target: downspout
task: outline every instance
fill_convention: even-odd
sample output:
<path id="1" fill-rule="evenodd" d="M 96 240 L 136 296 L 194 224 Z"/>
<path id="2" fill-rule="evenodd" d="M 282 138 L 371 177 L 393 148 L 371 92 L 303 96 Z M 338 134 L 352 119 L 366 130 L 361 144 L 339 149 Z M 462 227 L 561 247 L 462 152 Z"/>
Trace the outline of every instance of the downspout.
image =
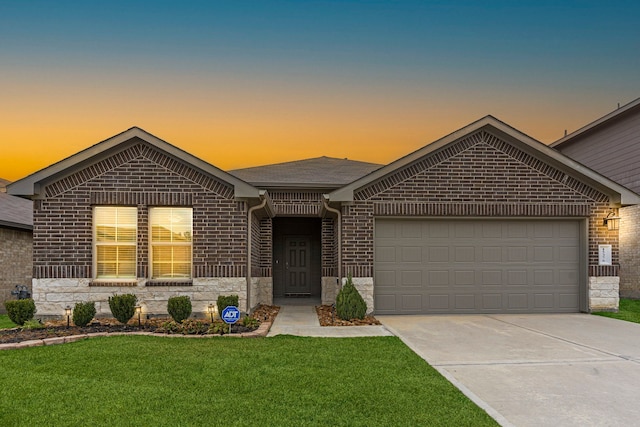
<path id="1" fill-rule="evenodd" d="M 260 204 L 249 208 L 248 212 L 247 241 L 247 272 L 246 277 L 247 283 L 247 287 L 246 291 L 247 295 L 247 312 L 250 312 L 251 308 L 251 291 L 252 269 L 252 215 L 254 211 L 261 209 L 265 207 L 267 202 L 267 198 L 265 196 L 267 190 L 260 190 L 260 198 L 263 200 Z"/>
<path id="2" fill-rule="evenodd" d="M 333 208 L 328 205 L 328 195 L 325 194 L 323 198 L 323 203 L 324 207 L 327 211 L 335 213 L 337 215 L 338 227 L 337 235 L 338 245 L 337 251 L 338 253 L 338 283 L 340 289 L 342 286 L 342 260 L 341 262 L 342 256 L 342 249 L 341 226 L 341 214 L 340 210 Z"/>

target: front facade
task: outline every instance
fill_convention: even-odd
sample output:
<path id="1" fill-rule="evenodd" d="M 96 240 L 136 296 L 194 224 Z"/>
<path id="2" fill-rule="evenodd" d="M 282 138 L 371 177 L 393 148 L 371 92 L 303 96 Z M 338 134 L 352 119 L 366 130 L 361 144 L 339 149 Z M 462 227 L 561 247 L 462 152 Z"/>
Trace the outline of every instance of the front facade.
<path id="1" fill-rule="evenodd" d="M 34 199 L 34 297 L 40 315 L 60 315 L 66 306 L 79 301 L 96 300 L 100 314 L 109 314 L 107 298 L 115 293 L 136 293 L 145 313 L 164 314 L 169 296 L 190 295 L 196 312 L 201 312 L 220 295 L 238 294 L 242 311 L 283 298 L 315 298 L 324 303 L 332 303 L 343 281 L 350 275 L 373 313 L 477 313 L 574 312 L 601 309 L 616 310 L 618 301 L 618 233 L 601 225 L 610 208 L 638 203 L 637 195 L 489 116 L 386 166 L 327 158 L 225 172 L 135 127 L 9 186 L 10 193 Z"/>
<path id="2" fill-rule="evenodd" d="M 565 155 L 585 165 L 599 173 L 635 192 L 640 194 L 640 121 L 640 97 L 555 142 L 551 146 Z M 619 233 L 620 239 L 620 296 L 640 299 L 640 205 L 622 207 L 616 214 L 620 217 Z"/>

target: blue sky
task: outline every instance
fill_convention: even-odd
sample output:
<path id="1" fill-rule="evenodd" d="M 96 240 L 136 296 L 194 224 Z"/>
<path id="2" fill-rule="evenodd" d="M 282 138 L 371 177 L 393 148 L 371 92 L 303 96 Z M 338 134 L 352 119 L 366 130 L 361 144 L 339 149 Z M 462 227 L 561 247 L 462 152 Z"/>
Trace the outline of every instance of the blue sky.
<path id="1" fill-rule="evenodd" d="M 541 141 L 550 142 L 581 126 L 640 96 L 640 3 L 628 1 L 487 1 L 483 2 L 407 1 L 107 1 L 0 1 L 0 118 L 0 143 L 4 158 L 0 162 L 0 177 L 16 179 L 130 127 L 136 125 L 224 169 L 324 155 L 387 163 L 489 113 Z M 56 151 L 42 149 L 55 143 Z M 34 160 L 31 152 L 42 153 Z"/>

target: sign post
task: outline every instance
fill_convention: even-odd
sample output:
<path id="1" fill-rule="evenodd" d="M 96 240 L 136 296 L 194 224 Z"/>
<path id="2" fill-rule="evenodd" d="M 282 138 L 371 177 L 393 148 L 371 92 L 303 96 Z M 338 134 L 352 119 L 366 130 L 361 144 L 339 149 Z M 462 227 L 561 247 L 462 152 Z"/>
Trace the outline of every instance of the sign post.
<path id="1" fill-rule="evenodd" d="M 236 323 L 240 318 L 240 310 L 235 306 L 227 306 L 222 312 L 221 317 L 223 321 L 229 325 L 229 334 L 231 334 L 231 325 Z"/>

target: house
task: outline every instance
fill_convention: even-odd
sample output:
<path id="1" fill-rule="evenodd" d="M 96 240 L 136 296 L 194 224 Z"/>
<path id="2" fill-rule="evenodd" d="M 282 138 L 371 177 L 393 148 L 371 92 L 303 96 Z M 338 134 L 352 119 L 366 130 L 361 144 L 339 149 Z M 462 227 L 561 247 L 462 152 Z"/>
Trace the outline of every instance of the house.
<path id="1" fill-rule="evenodd" d="M 618 308 L 618 233 L 602 225 L 610 209 L 639 203 L 638 195 L 492 117 L 488 116 L 385 166 L 342 159 L 321 158 L 226 172 L 136 127 L 110 138 L 8 186 L 11 194 L 34 199 L 34 297 L 40 314 L 61 315 L 65 306 L 87 300 L 96 301 L 99 313 L 108 314 L 107 298 L 115 293 L 136 293 L 146 313 L 164 314 L 169 296 L 190 295 L 196 312 L 201 312 L 220 295 L 238 294 L 242 311 L 281 298 L 314 298 L 331 304 L 344 280 L 350 275 L 371 311 L 378 314 L 574 312 Z"/>
<path id="2" fill-rule="evenodd" d="M 640 194 L 640 98 L 631 102 L 596 120 L 549 145 L 567 156 L 583 164 L 623 186 Z M 622 207 L 616 214 L 620 217 L 619 225 L 620 245 L 620 296 L 640 299 L 640 205 Z"/>
<path id="3" fill-rule="evenodd" d="M 31 201 L 7 194 L 6 187 L 9 181 L 0 178 L 0 313 L 5 313 L 4 301 L 17 298 L 10 293 L 16 290 L 16 286 L 23 286 L 30 291 L 32 276 L 32 245 L 33 209 Z"/>

